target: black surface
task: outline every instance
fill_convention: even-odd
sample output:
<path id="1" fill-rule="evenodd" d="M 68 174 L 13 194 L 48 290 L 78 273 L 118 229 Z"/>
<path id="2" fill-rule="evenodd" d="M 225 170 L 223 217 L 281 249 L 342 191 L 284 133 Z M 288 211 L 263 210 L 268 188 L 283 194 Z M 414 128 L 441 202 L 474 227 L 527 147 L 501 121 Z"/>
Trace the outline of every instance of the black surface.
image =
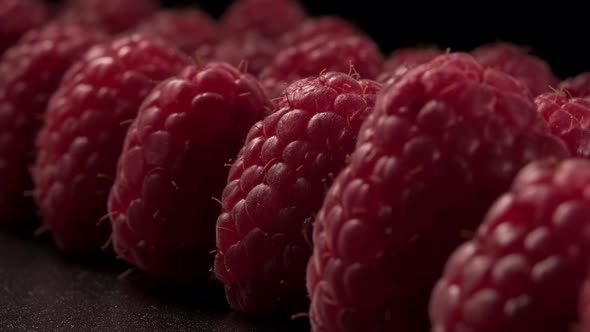
<path id="1" fill-rule="evenodd" d="M 293 320 L 286 318 L 252 320 L 230 312 L 225 303 L 222 291 L 207 291 L 163 284 L 136 271 L 125 277 L 120 276 L 129 266 L 106 257 L 80 258 L 64 257 L 46 237 L 34 239 L 29 231 L 23 234 L 0 234 L 0 331 L 206 331 L 233 332 L 310 331 L 305 318 Z"/>

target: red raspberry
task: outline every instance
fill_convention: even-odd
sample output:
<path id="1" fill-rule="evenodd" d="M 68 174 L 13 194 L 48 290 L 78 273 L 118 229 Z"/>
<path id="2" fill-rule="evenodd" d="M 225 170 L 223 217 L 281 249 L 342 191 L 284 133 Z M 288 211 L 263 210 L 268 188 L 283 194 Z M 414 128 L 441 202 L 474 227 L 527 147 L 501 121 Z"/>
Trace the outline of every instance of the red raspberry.
<path id="1" fill-rule="evenodd" d="M 268 113 L 271 107 L 259 83 L 251 76 L 242 74 L 232 66 L 222 63 L 210 63 L 203 68 L 188 67 L 178 77 L 167 80 L 154 89 L 144 102 L 136 119 L 129 129 L 118 165 L 117 178 L 111 192 L 109 207 L 113 230 L 113 241 L 116 252 L 124 259 L 150 274 L 178 282 L 190 282 L 211 280 L 210 268 L 214 264 L 211 252 L 215 247 L 215 221 L 220 211 L 220 205 L 211 198 L 221 195 L 228 173 L 225 163 L 237 154 L 251 125 Z"/>
<path id="2" fill-rule="evenodd" d="M 223 211 L 217 222 L 217 253 L 214 272 L 225 285 L 227 298 L 231 306 L 238 311 L 257 314 L 267 314 L 285 310 L 289 311 L 306 310 L 308 303 L 305 290 L 305 268 L 311 252 L 310 235 L 314 217 L 320 207 L 326 191 L 336 174 L 345 166 L 346 158 L 353 150 L 358 130 L 363 120 L 374 105 L 375 96 L 380 87 L 377 83 L 366 80 L 358 81 L 343 73 L 327 73 L 317 77 L 303 79 L 290 86 L 273 114 L 252 127 L 243 149 L 232 167 L 227 185 L 222 195 Z"/>
<path id="3" fill-rule="evenodd" d="M 94 31 L 74 26 L 49 26 L 42 29 L 29 32 L 0 58 L 0 184 L 0 223 L 29 219 L 35 215 L 32 199 L 24 197 L 23 192 L 33 188 L 29 168 L 35 160 L 34 139 L 41 125 L 41 121 L 50 97 L 57 88 L 62 77 L 73 62 L 94 44 L 106 39 L 103 35 Z"/>
<path id="4" fill-rule="evenodd" d="M 310 314 L 315 331 L 422 331 L 427 329 L 427 303 L 431 289 L 440 274 L 446 258 L 468 232 L 476 228 L 486 209 L 509 185 L 516 172 L 530 160 L 568 156 L 563 143 L 549 135 L 525 87 L 507 75 L 492 69 L 483 69 L 471 56 L 464 54 L 451 54 L 441 56 L 408 72 L 400 81 L 383 89 L 378 98 L 375 110 L 364 123 L 351 162 L 336 179 L 325 199 L 314 226 L 314 252 L 308 267 L 307 280 L 312 303 Z"/>
<path id="5" fill-rule="evenodd" d="M 402 67 L 412 68 L 430 61 L 443 53 L 437 48 L 401 48 L 391 53 L 383 65 L 385 70 L 393 71 L 397 70 Z"/>
<path id="6" fill-rule="evenodd" d="M 87 25 L 102 29 L 106 32 L 113 34 L 119 33 L 133 28 L 143 20 L 156 13 L 158 6 L 156 0 L 127 0 L 123 1 L 119 0 L 69 0 L 65 6 L 65 10 L 60 19 L 61 21 L 83 25 Z"/>
<path id="7" fill-rule="evenodd" d="M 195 9 L 191 10 L 174 10 L 162 10 L 138 26 L 135 31 L 144 34 L 161 38 L 173 44 L 183 51 L 188 54 L 192 54 L 200 47 L 211 45 L 218 40 L 218 30 L 215 22 L 210 16 L 203 12 Z"/>
<path id="8" fill-rule="evenodd" d="M 590 70 L 589 72 L 585 72 L 573 77 L 567 79 L 560 83 L 559 90 L 564 90 L 569 96 L 584 98 L 590 96 Z"/>
<path id="9" fill-rule="evenodd" d="M 323 17 L 308 19 L 297 26 L 282 37 L 280 41 L 282 45 L 288 46 L 308 41 L 319 36 L 329 36 L 336 38 L 345 36 L 361 34 L 361 32 L 352 24 L 338 17 L 328 16 Z"/>
<path id="10" fill-rule="evenodd" d="M 328 34 L 286 48 L 278 53 L 272 65 L 265 69 L 261 75 L 270 98 L 278 97 L 287 85 L 299 79 L 320 74 L 325 71 L 341 72 L 358 74 L 361 78 L 374 79 L 381 71 L 383 58 L 376 44 L 369 38 L 362 36 L 354 35 L 337 38 L 331 38 Z"/>
<path id="11" fill-rule="evenodd" d="M 435 288 L 431 303 L 431 315 L 434 331 L 448 332 L 469 331 L 487 332 L 498 331 L 508 332 L 533 331 L 543 332 L 570 331 L 571 324 L 576 320 L 577 297 L 588 265 L 590 234 L 590 200 L 587 189 L 590 185 L 590 161 L 571 159 L 557 165 L 549 163 L 534 163 L 523 169 L 516 179 L 510 192 L 500 198 L 489 212 L 476 237 L 459 248 L 449 260 L 444 275 Z"/>
<path id="12" fill-rule="evenodd" d="M 396 81 L 406 73 L 410 69 L 430 61 L 443 53 L 438 48 L 403 48 L 392 52 L 385 62 L 383 68 L 384 72 L 378 76 L 377 81 L 384 83 Z"/>
<path id="13" fill-rule="evenodd" d="M 29 30 L 39 27 L 45 23 L 49 17 L 49 13 L 46 7 L 43 3 L 36 0 L 0 0 L 0 54 L 14 44 Z"/>
<path id="14" fill-rule="evenodd" d="M 215 46 L 213 53 L 210 57 L 217 61 L 223 61 L 231 64 L 235 66 L 239 66 L 252 75 L 258 76 L 263 69 L 269 65 L 273 61 L 278 48 L 275 42 L 268 39 L 252 33 L 253 34 L 243 34 L 225 38 Z"/>
<path id="15" fill-rule="evenodd" d="M 547 93 L 539 96 L 535 99 L 539 113 L 543 116 L 553 134 L 560 138 L 565 142 L 573 156 L 590 158 L 590 101 L 582 98 L 571 98 L 562 93 Z"/>
<path id="16" fill-rule="evenodd" d="M 590 280 L 588 277 L 588 272 L 587 270 L 586 279 L 582 287 L 582 291 L 580 295 L 579 304 L 579 314 L 582 326 L 582 328 L 578 331 L 585 332 L 590 332 Z"/>
<path id="17" fill-rule="evenodd" d="M 133 120 L 143 100 L 157 83 L 172 75 L 187 64 L 187 60 L 174 48 L 156 40 L 134 35 L 94 47 L 68 71 L 56 93 L 51 98 L 43 127 L 37 139 L 38 156 L 33 172 L 35 187 L 35 198 L 47 226 L 62 249 L 72 251 L 90 251 L 99 249 L 108 240 L 109 222 L 98 223 L 106 214 L 107 197 L 115 174 L 116 164 L 129 123 Z"/>
<path id="18" fill-rule="evenodd" d="M 557 87 L 558 80 L 547 63 L 538 57 L 528 54 L 522 47 L 507 43 L 496 43 L 484 45 L 472 51 L 472 54 L 481 65 L 499 70 L 511 75 L 522 82 L 531 92 L 535 96 L 545 92 L 550 92 L 552 87 Z"/>
<path id="19" fill-rule="evenodd" d="M 245 33 L 256 33 L 271 39 L 277 39 L 304 20 L 305 16 L 305 10 L 301 7 L 297 1 L 291 0 L 238 0 L 229 7 L 221 18 L 221 22 L 224 33 L 228 36 Z"/>

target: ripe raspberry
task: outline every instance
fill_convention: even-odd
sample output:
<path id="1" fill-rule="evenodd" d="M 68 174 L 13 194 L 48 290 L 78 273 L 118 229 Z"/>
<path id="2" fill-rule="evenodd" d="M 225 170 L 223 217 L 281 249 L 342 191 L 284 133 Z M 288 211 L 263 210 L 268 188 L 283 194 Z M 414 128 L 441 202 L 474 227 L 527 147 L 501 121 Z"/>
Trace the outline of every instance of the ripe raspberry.
<path id="1" fill-rule="evenodd" d="M 255 33 L 271 39 L 277 39 L 304 20 L 305 16 L 305 11 L 295 0 L 236 0 L 225 12 L 221 19 L 222 28 L 225 35 L 230 36 L 245 33 Z"/>
<path id="2" fill-rule="evenodd" d="M 43 127 L 37 139 L 38 155 L 33 172 L 36 199 L 45 223 L 62 249 L 72 251 L 90 251 L 99 249 L 107 240 L 109 228 L 108 222 L 98 223 L 106 213 L 107 198 L 115 173 L 116 164 L 130 120 L 134 119 L 142 101 L 156 84 L 170 76 L 186 65 L 187 60 L 174 48 L 159 41 L 135 35 L 93 47 L 68 71 L 58 90 L 51 98 Z"/>
<path id="3" fill-rule="evenodd" d="M 391 53 L 387 59 L 384 64 L 384 69 L 387 70 L 394 71 L 402 67 L 412 68 L 430 61 L 443 53 L 438 48 L 401 48 Z"/>
<path id="4" fill-rule="evenodd" d="M 111 192 L 109 207 L 113 230 L 113 241 L 116 252 L 124 259 L 150 274 L 178 282 L 210 281 L 210 269 L 214 262 L 211 252 L 215 247 L 215 221 L 220 211 L 220 205 L 210 198 L 220 196 L 228 175 L 228 168 L 223 165 L 238 153 L 251 125 L 268 113 L 271 107 L 259 83 L 251 76 L 242 74 L 232 66 L 222 63 L 210 63 L 203 68 L 188 67 L 176 78 L 169 79 L 161 84 L 147 97 L 129 130 L 118 166 L 117 178 Z"/>
<path id="5" fill-rule="evenodd" d="M 590 72 L 585 72 L 575 76 L 567 79 L 560 83 L 559 90 L 564 90 L 569 96 L 584 98 L 590 96 Z"/>
<path id="6" fill-rule="evenodd" d="M 539 96 L 534 100 L 537 105 L 538 111 L 546 121 L 551 132 L 565 142 L 573 156 L 590 158 L 590 101 L 582 98 L 571 98 L 562 93 L 547 93 Z"/>
<path id="7" fill-rule="evenodd" d="M 319 36 L 329 36 L 336 38 L 345 36 L 361 34 L 361 32 L 352 24 L 338 17 L 328 16 L 323 17 L 308 19 L 295 27 L 289 32 L 284 34 L 280 41 L 282 45 L 288 46 L 308 41 Z"/>
<path id="8" fill-rule="evenodd" d="M 526 51 L 520 47 L 509 43 L 496 43 L 484 45 L 472 51 L 472 54 L 481 65 L 499 70 L 511 75 L 522 82 L 531 92 L 535 96 L 545 92 L 550 92 L 552 87 L 557 86 L 558 81 L 548 64 L 541 59 L 526 53 Z"/>
<path id="9" fill-rule="evenodd" d="M 590 161 L 579 159 L 572 159 L 559 164 L 543 163 L 534 163 L 523 169 L 516 179 L 510 192 L 500 198 L 492 208 L 478 231 L 476 238 L 461 246 L 449 260 L 444 275 L 435 288 L 431 303 L 431 314 L 434 331 L 446 332 L 461 331 L 503 331 L 507 332 L 526 331 L 569 331 L 572 324 L 576 319 L 577 300 L 583 278 L 587 271 L 590 237 L 590 198 L 587 193 L 590 185 Z"/>
<path id="10" fill-rule="evenodd" d="M 276 43 L 268 39 L 255 34 L 243 34 L 225 38 L 215 46 L 213 54 L 209 57 L 217 61 L 223 61 L 233 65 L 243 67 L 249 73 L 253 75 L 258 76 L 262 70 L 272 62 L 278 50 Z"/>
<path id="11" fill-rule="evenodd" d="M 29 32 L 14 46 L 4 53 L 0 60 L 0 184 L 0 224 L 29 219 L 36 214 L 32 199 L 24 196 L 22 192 L 33 189 L 29 168 L 33 163 L 35 155 L 34 146 L 34 139 L 41 125 L 41 121 L 50 97 L 57 88 L 62 77 L 73 62 L 94 44 L 106 39 L 101 33 L 74 26 L 48 26 L 42 29 Z"/>
<path id="12" fill-rule="evenodd" d="M 133 28 L 145 19 L 157 12 L 158 6 L 156 0 L 127 0 L 123 1 L 117 0 L 69 0 L 65 6 L 65 10 L 60 20 L 64 22 L 93 26 L 111 34 L 116 34 Z"/>
<path id="13" fill-rule="evenodd" d="M 325 199 L 314 226 L 314 253 L 308 266 L 307 281 L 312 303 L 310 314 L 315 331 L 422 331 L 427 329 L 427 304 L 430 292 L 448 256 L 466 233 L 476 228 L 485 211 L 497 196 L 507 189 L 518 169 L 533 159 L 567 157 L 567 150 L 563 143 L 549 135 L 525 87 L 507 75 L 492 69 L 484 69 L 467 54 L 451 54 L 441 56 L 408 72 L 399 82 L 381 90 L 375 109 L 361 127 L 358 143 L 350 163 L 335 181 Z"/>
<path id="14" fill-rule="evenodd" d="M 403 48 L 392 52 L 385 62 L 383 68 L 384 72 L 378 76 L 377 81 L 384 83 L 396 81 L 400 78 L 410 69 L 430 61 L 442 54 L 440 50 L 436 48 Z"/>
<path id="15" fill-rule="evenodd" d="M 47 9 L 42 3 L 35 0 L 0 0 L 0 54 L 14 44 L 28 31 L 41 26 L 48 20 L 49 13 Z"/>
<path id="16" fill-rule="evenodd" d="M 320 74 L 325 71 L 352 73 L 358 74 L 361 78 L 374 79 L 381 71 L 383 59 L 376 44 L 367 37 L 354 35 L 337 38 L 331 38 L 328 34 L 286 48 L 278 53 L 273 63 L 261 73 L 267 93 L 272 98 L 279 96 L 286 86 L 299 79 Z"/>
<path id="17" fill-rule="evenodd" d="M 227 298 L 231 306 L 238 311 L 257 314 L 267 314 L 283 310 L 291 311 L 306 310 L 308 303 L 305 290 L 305 268 L 311 252 L 310 236 L 314 217 L 320 207 L 326 191 L 335 176 L 345 165 L 346 156 L 353 151 L 357 133 L 362 121 L 373 107 L 379 85 L 373 81 L 363 80 L 358 81 L 345 74 L 332 72 L 299 81 L 290 86 L 273 114 L 251 128 L 245 146 L 233 166 L 222 197 L 223 211 L 217 222 L 217 253 L 214 272 L 225 285 Z"/>
<path id="18" fill-rule="evenodd" d="M 590 332 L 590 280 L 588 277 L 588 272 L 587 270 L 586 279 L 582 287 L 582 293 L 578 296 L 580 297 L 579 302 L 579 314 L 581 322 L 582 328 L 578 330 L 582 332 Z"/>
<path id="19" fill-rule="evenodd" d="M 176 46 L 181 50 L 188 54 L 192 54 L 200 47 L 211 45 L 218 40 L 218 30 L 215 22 L 210 16 L 203 12 L 195 9 L 191 10 L 174 10 L 162 10 L 138 26 L 134 31 L 148 35 L 161 38 Z"/>

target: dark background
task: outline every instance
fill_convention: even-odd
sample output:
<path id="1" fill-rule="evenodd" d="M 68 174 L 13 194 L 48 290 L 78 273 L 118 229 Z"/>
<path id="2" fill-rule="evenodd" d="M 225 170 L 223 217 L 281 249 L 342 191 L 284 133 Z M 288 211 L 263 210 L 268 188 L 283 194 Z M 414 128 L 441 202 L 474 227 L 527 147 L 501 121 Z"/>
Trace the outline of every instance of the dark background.
<path id="1" fill-rule="evenodd" d="M 300 0 L 312 15 L 332 14 L 341 16 L 353 21 L 374 38 L 386 53 L 397 47 L 421 44 L 433 44 L 456 51 L 467 51 L 483 43 L 501 40 L 515 42 L 529 47 L 533 54 L 540 56 L 549 62 L 558 76 L 564 78 L 590 69 L 590 51 L 587 46 L 590 41 L 590 17 L 577 3 L 565 1 L 550 1 L 530 4 L 515 0 L 511 1 L 473 1 L 468 4 L 460 4 L 449 1 L 428 2 L 411 0 L 394 1 L 384 0 L 359 0 L 349 1 L 327 0 Z M 218 17 L 232 0 L 164 0 L 163 3 L 168 6 L 197 5 Z"/>

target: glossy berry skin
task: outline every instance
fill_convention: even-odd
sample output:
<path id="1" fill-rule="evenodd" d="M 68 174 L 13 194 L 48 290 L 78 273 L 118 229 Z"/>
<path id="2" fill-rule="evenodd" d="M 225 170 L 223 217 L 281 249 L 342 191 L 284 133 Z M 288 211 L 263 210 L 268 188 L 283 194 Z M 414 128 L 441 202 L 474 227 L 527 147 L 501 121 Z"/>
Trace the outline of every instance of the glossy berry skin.
<path id="1" fill-rule="evenodd" d="M 49 17 L 49 12 L 45 5 L 41 2 L 36 0 L 0 0 L 0 55 L 7 49 L 14 44 L 28 31 L 39 27 L 47 21 Z"/>
<path id="2" fill-rule="evenodd" d="M 318 75 L 323 72 L 333 71 L 353 74 L 365 79 L 374 79 L 381 71 L 383 60 L 382 56 L 376 44 L 370 39 L 361 35 L 353 35 L 334 38 L 328 35 L 322 35 L 313 39 L 285 48 L 277 54 L 273 63 L 260 74 L 270 97 L 278 97 L 289 84 L 301 78 Z"/>
<path id="3" fill-rule="evenodd" d="M 583 279 L 587 271 L 590 236 L 590 198 L 587 193 L 590 182 L 590 162 L 582 159 L 570 159 L 559 164 L 543 163 L 534 163 L 523 169 L 516 179 L 511 190 L 497 201 L 488 213 L 475 238 L 460 247 L 449 260 L 443 276 L 436 286 L 431 303 L 431 316 L 435 332 L 469 331 L 493 332 L 538 331 L 542 332 L 569 331 L 577 317 L 577 303 Z"/>
<path id="4" fill-rule="evenodd" d="M 199 47 L 206 47 L 215 43 L 219 37 L 219 32 L 215 21 L 207 14 L 199 10 L 193 9 L 169 9 L 160 11 L 146 20 L 134 30 L 139 33 L 160 38 L 174 45 L 187 54 L 192 55 Z"/>
<path id="5" fill-rule="evenodd" d="M 33 163 L 35 156 L 34 139 L 42 123 L 42 119 L 49 99 L 59 85 L 60 80 L 72 63 L 94 44 L 104 40 L 105 36 L 98 32 L 75 26 L 57 26 L 51 25 L 42 29 L 29 32 L 15 45 L 0 57 L 0 225 L 26 220 L 36 216 L 32 198 L 23 194 L 33 189 L 29 169 Z"/>
<path id="6" fill-rule="evenodd" d="M 363 124 L 350 164 L 342 171 L 331 187 L 317 216 L 313 234 L 314 252 L 308 266 L 307 286 L 311 299 L 310 317 L 314 331 L 428 331 L 427 305 L 430 292 L 440 274 L 447 257 L 463 238 L 477 227 L 489 205 L 508 188 L 514 176 L 522 166 L 532 160 L 548 158 L 562 158 L 568 155 L 563 143 L 550 136 L 525 88 L 509 76 L 495 70 L 482 68 L 471 56 L 459 53 L 441 56 L 428 63 L 411 70 L 397 83 L 384 88 L 378 96 L 375 110 Z"/>
<path id="7" fill-rule="evenodd" d="M 522 82 L 530 91 L 534 96 L 551 91 L 551 88 L 555 88 L 559 82 L 557 78 L 553 73 L 549 65 L 541 59 L 528 53 L 522 48 L 516 45 L 505 43 L 496 43 L 480 46 L 471 52 L 478 62 L 485 67 L 493 68 L 504 72 L 512 76 Z"/>
<path id="8" fill-rule="evenodd" d="M 551 132 L 565 142 L 573 156 L 585 158 L 590 158 L 590 101 L 582 98 L 571 98 L 564 92 L 548 93 L 538 96 L 535 101 L 539 112 L 545 120 Z"/>
<path id="9" fill-rule="evenodd" d="M 110 233 L 110 227 L 107 218 L 107 199 L 115 174 L 116 163 L 122 148 L 124 137 L 130 123 L 134 118 L 143 100 L 157 83 L 173 75 L 187 64 L 187 59 L 177 50 L 161 41 L 137 35 L 133 35 L 93 47 L 68 71 L 56 93 L 51 98 L 43 127 L 37 139 L 38 156 L 33 171 L 35 187 L 35 198 L 46 225 L 61 249 L 68 251 L 97 251 L 105 244 Z"/>
<path id="10" fill-rule="evenodd" d="M 158 2 L 154 0 L 69 0 L 64 5 L 64 9 L 58 20 L 64 22 L 78 24 L 86 26 L 91 26 L 111 34 L 117 34 L 133 28 L 141 22 L 157 12 L 158 6 Z"/>
<path id="11" fill-rule="evenodd" d="M 330 36 L 334 38 L 359 34 L 363 34 L 354 25 L 336 16 L 322 16 L 324 17 L 306 19 L 305 21 L 295 27 L 290 31 L 284 34 L 280 40 L 280 43 L 285 46 L 289 46 L 313 39 L 319 36 Z"/>
<path id="12" fill-rule="evenodd" d="M 228 37 L 238 35 L 244 33 L 255 33 L 267 38 L 277 40 L 285 33 L 296 26 L 305 19 L 306 14 L 304 8 L 295 0 L 236 0 L 232 5 L 227 8 L 220 21 L 224 35 Z"/>
<path id="13" fill-rule="evenodd" d="M 571 77 L 563 81 L 559 85 L 559 89 L 569 96 L 583 98 L 590 96 L 590 72 L 585 72 L 573 77 Z"/>
<path id="14" fill-rule="evenodd" d="M 282 311 L 296 313 L 307 309 L 308 303 L 305 288 L 305 268 L 311 252 L 311 228 L 324 196 L 333 179 L 346 164 L 346 157 L 353 151 L 358 130 L 363 120 L 373 108 L 376 94 L 380 87 L 377 83 L 367 80 L 356 80 L 346 74 L 331 72 L 298 81 L 290 86 L 272 114 L 252 127 L 244 147 L 232 167 L 222 198 L 223 210 L 217 222 L 217 255 L 215 261 L 215 274 L 224 283 L 228 301 L 234 310 L 251 314 L 270 314 Z"/>
<path id="15" fill-rule="evenodd" d="M 401 48 L 391 53 L 384 63 L 383 68 L 383 72 L 378 76 L 377 81 L 384 83 L 392 82 L 396 81 L 400 78 L 410 69 L 430 61 L 443 53 L 440 50 L 435 48 Z"/>
<path id="16" fill-rule="evenodd" d="M 215 242 L 215 223 L 221 207 L 212 197 L 220 197 L 229 171 L 226 163 L 239 152 L 250 126 L 270 111 L 271 106 L 260 85 L 253 77 L 243 74 L 229 64 L 212 62 L 202 68 L 188 67 L 177 77 L 169 79 L 156 87 L 144 102 L 126 137 L 124 149 L 118 163 L 117 177 L 110 196 L 109 209 L 112 223 L 114 248 L 120 257 L 150 274 L 176 282 L 191 283 L 200 283 L 213 280 L 210 270 L 213 265 Z"/>
<path id="17" fill-rule="evenodd" d="M 251 32 L 250 34 L 242 34 L 230 37 L 223 38 L 220 42 L 216 44 L 212 53 L 209 57 L 217 61 L 223 61 L 238 67 L 242 70 L 255 76 L 259 76 L 263 69 L 272 63 L 279 48 L 276 42 Z"/>

